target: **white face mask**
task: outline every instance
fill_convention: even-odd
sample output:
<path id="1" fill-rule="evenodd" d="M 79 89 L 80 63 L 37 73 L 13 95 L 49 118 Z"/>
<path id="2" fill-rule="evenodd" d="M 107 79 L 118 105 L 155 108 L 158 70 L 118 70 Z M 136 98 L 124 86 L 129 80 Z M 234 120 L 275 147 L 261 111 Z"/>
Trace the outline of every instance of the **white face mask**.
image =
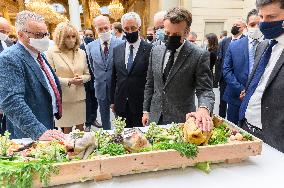
<path id="1" fill-rule="evenodd" d="M 261 39 L 259 38 L 263 37 L 263 35 L 259 28 L 248 28 L 248 30 L 247 34 L 250 38 L 255 39 Z"/>
<path id="2" fill-rule="evenodd" d="M 30 44 L 29 42 L 30 46 L 31 46 L 37 50 L 42 53 L 48 50 L 49 44 L 49 38 L 47 37 L 43 37 L 45 38 L 39 39 L 30 38 Z"/>
<path id="3" fill-rule="evenodd" d="M 104 33 L 100 33 L 98 34 L 100 39 L 105 42 L 110 40 L 111 36 L 111 32 L 109 31 L 108 31 Z"/>
<path id="4" fill-rule="evenodd" d="M 5 34 L 0 32 L 0 39 L 1 41 L 5 41 L 8 37 L 9 36 Z"/>

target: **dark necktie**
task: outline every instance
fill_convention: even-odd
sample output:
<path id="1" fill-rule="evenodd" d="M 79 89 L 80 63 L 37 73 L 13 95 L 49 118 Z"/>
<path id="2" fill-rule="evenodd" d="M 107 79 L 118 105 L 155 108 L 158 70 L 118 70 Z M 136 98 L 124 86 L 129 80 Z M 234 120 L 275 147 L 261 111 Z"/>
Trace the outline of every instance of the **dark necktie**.
<path id="1" fill-rule="evenodd" d="M 62 108 L 61 97 L 59 91 L 55 82 L 52 78 L 50 74 L 45 65 L 43 58 L 42 58 L 40 53 L 38 53 L 38 55 L 37 59 L 39 63 L 41 68 L 44 72 L 46 76 L 48 79 L 49 83 L 51 86 L 54 92 L 56 98 L 56 102 L 58 110 L 59 117 L 62 117 Z"/>
<path id="2" fill-rule="evenodd" d="M 242 102 L 239 112 L 239 120 L 241 120 L 245 118 L 245 113 L 250 99 L 258 85 L 259 82 L 263 74 L 271 56 L 273 46 L 278 43 L 277 42 L 276 40 L 272 40 L 269 45 L 268 47 L 262 56 L 260 61 L 252 78 L 246 91 L 246 94 Z"/>
<path id="3" fill-rule="evenodd" d="M 108 53 L 109 51 L 108 47 L 108 43 L 106 42 L 102 43 L 104 44 L 104 51 L 105 59 L 109 58 L 108 57 Z"/>
<path id="4" fill-rule="evenodd" d="M 2 45 L 2 41 L 0 39 L 0 54 L 4 49 Z"/>
<path id="5" fill-rule="evenodd" d="M 176 51 L 174 50 L 175 51 L 171 51 L 170 54 L 168 61 L 164 70 L 163 77 L 163 82 L 165 83 L 167 79 L 169 74 L 174 62 L 174 55 Z"/>
<path id="6" fill-rule="evenodd" d="M 128 73 L 130 73 L 131 70 L 133 65 L 133 47 L 134 49 L 133 45 L 130 45 L 129 47 L 130 51 L 128 59 L 127 68 Z"/>

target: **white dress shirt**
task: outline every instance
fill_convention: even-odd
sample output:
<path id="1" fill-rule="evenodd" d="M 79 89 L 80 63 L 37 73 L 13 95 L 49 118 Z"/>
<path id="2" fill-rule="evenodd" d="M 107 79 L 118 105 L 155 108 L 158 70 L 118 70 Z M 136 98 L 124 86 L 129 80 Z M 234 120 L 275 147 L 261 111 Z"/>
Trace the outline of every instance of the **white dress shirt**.
<path id="1" fill-rule="evenodd" d="M 274 40 L 278 41 L 278 42 L 272 49 L 272 53 L 268 63 L 255 91 L 251 97 L 248 104 L 246 111 L 245 116 L 248 122 L 249 123 L 261 129 L 262 129 L 261 116 L 261 100 L 268 81 L 273 70 L 278 60 L 284 49 L 284 34 L 283 34 Z"/>
<path id="2" fill-rule="evenodd" d="M 171 51 L 169 50 L 167 50 L 167 51 L 164 58 L 163 69 L 163 73 L 164 71 L 164 70 L 168 62 L 170 55 Z M 185 40 L 182 45 L 177 49 L 174 55 L 174 62 L 175 62 L 177 58 L 179 53 L 185 42 Z"/>
<path id="3" fill-rule="evenodd" d="M 7 48 L 6 42 L 1 40 L 0 41 L 4 50 L 5 49 Z"/>
<path id="4" fill-rule="evenodd" d="M 105 47 L 104 43 L 105 41 L 104 41 L 100 39 L 101 48 L 103 51 Z M 108 50 L 109 49 L 111 40 L 111 37 L 110 40 L 106 41 L 107 42 L 108 46 Z"/>
<path id="5" fill-rule="evenodd" d="M 40 68 L 40 71 L 41 70 L 43 74 L 48 87 L 49 92 L 51 96 L 52 100 L 53 114 L 57 113 L 58 111 L 56 101 L 56 97 L 53 89 L 52 88 L 50 83 L 44 71 Z M 40 67 L 40 65 L 37 59 L 38 55 L 38 54 L 35 53 L 29 49 L 20 41 L 19 42 L 30 54 L 37 63 L 38 66 Z M 53 78 L 54 83 L 56 83 L 53 75 L 48 65 L 47 66 L 47 62 L 44 63 L 45 67 L 48 71 L 51 76 L 52 80 Z M 44 58 L 43 60 L 45 61 Z"/>
<path id="6" fill-rule="evenodd" d="M 128 59 L 130 52 L 130 45 L 133 45 L 134 49 L 133 47 L 133 63 L 134 61 L 134 60 L 138 51 L 140 44 L 141 41 L 140 36 L 137 41 L 134 43 L 130 43 L 127 41 L 126 41 L 125 56 L 125 62 L 126 68 L 127 70 Z"/>

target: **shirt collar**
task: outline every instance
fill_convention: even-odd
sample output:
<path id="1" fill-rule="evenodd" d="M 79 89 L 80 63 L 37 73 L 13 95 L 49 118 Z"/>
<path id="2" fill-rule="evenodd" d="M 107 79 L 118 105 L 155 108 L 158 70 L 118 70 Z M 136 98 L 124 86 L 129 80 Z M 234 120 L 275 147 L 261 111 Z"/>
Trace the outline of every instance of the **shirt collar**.
<path id="1" fill-rule="evenodd" d="M 284 45 L 284 34 L 280 35 L 279 37 L 275 38 L 275 39 L 279 44 Z"/>
<path id="2" fill-rule="evenodd" d="M 107 41 L 104 41 L 100 39 L 102 38 L 99 38 L 101 45 L 105 44 L 103 43 L 105 42 L 109 43 L 107 44 L 109 45 L 112 37 L 109 37 L 111 38 Z"/>
<path id="3" fill-rule="evenodd" d="M 137 41 L 133 43 L 128 43 L 130 42 L 126 41 L 126 46 L 129 47 L 131 45 L 133 45 L 134 49 L 138 49 L 141 41 L 141 40 L 140 36 Z"/>
<path id="4" fill-rule="evenodd" d="M 234 37 L 232 34 L 232 40 L 236 40 L 241 38 L 243 34 L 239 35 L 238 37 Z"/>
<path id="5" fill-rule="evenodd" d="M 255 40 L 257 40 L 259 43 L 263 41 L 264 39 L 263 35 L 262 37 L 258 39 L 254 39 L 248 36 L 247 35 L 249 42 L 250 43 L 251 43 Z"/>
<path id="6" fill-rule="evenodd" d="M 38 54 L 32 51 L 28 48 L 19 40 L 19 44 L 23 46 L 30 54 L 34 59 L 37 59 L 38 55 Z"/>

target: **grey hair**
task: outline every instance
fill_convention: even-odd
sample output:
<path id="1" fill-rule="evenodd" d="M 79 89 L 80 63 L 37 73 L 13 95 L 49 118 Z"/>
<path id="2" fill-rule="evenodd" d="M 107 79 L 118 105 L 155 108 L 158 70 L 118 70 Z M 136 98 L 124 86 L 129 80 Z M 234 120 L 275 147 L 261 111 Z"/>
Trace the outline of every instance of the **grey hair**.
<path id="1" fill-rule="evenodd" d="M 137 24 L 138 24 L 138 27 L 141 27 L 141 19 L 139 15 L 137 13 L 133 12 L 129 12 L 125 14 L 124 14 L 121 19 L 121 23 L 123 27 L 125 21 L 131 19 L 135 18 L 133 19 L 135 19 Z"/>
<path id="2" fill-rule="evenodd" d="M 167 11 L 158 11 L 160 12 L 155 13 L 154 18 L 154 20 L 161 19 L 163 20 L 165 15 L 166 15 Z"/>
<path id="3" fill-rule="evenodd" d="M 38 14 L 34 12 L 28 11 L 24 10 L 26 11 L 22 11 L 17 14 L 16 19 L 15 25 L 17 33 L 19 31 L 23 31 L 25 28 L 26 23 L 29 21 L 35 21 L 40 23 L 44 23 L 45 22 L 44 17 L 39 14 Z"/>

